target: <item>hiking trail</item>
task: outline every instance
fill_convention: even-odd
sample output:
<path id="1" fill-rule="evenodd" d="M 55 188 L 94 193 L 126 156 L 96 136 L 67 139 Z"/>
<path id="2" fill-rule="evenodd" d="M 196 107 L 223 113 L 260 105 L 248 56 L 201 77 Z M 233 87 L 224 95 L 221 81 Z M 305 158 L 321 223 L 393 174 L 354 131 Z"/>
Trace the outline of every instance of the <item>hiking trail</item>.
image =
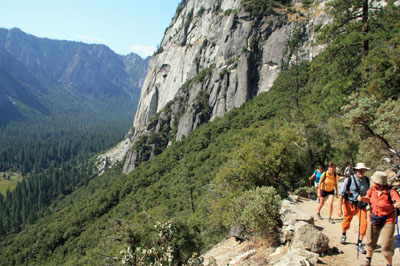
<path id="1" fill-rule="evenodd" d="M 301 210 L 309 213 L 314 216 L 314 223 L 317 228 L 329 238 L 329 247 L 336 247 L 340 250 L 340 254 L 328 255 L 320 258 L 322 265 L 337 266 L 357 266 L 363 263 L 366 257 L 366 255 L 359 253 L 359 258 L 357 261 L 357 253 L 356 246 L 358 235 L 358 231 L 359 221 L 357 216 L 353 217 L 350 228 L 347 232 L 347 239 L 345 244 L 340 244 L 340 240 L 342 232 L 341 221 L 342 223 L 342 218 L 337 216 L 337 210 L 339 201 L 336 197 L 334 201 L 332 217 L 335 223 L 334 224 L 328 223 L 328 210 L 329 206 L 326 201 L 321 211 L 322 220 L 316 218 L 316 214 L 318 203 L 316 200 L 308 199 L 300 197 L 298 202 L 296 204 Z M 383 256 L 380 251 L 380 243 L 378 240 L 378 249 L 374 252 L 372 260 L 372 265 L 386 265 Z M 393 265 L 400 266 L 399 246 L 397 236 L 397 231 L 396 229 L 393 245 L 395 252 L 393 259 Z M 366 241 L 366 236 L 363 241 L 364 245 Z"/>

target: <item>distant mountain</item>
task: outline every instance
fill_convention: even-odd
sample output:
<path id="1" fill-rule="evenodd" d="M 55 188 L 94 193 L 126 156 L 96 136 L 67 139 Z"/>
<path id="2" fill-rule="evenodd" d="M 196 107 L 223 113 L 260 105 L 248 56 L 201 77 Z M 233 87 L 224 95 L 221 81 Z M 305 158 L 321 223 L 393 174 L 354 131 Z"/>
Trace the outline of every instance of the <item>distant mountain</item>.
<path id="1" fill-rule="evenodd" d="M 78 42 L 53 40 L 44 38 L 40 38 L 27 34 L 16 28 L 9 30 L 0 28 L 0 126 L 13 120 L 26 118 L 33 114 L 51 116 L 65 115 L 78 113 L 84 116 L 96 118 L 94 114 L 99 115 L 109 114 L 121 118 L 125 117 L 130 119 L 135 111 L 140 94 L 140 89 L 145 78 L 149 58 L 143 59 L 134 53 L 124 56 L 118 55 L 105 45 L 91 44 L 86 44 Z"/>

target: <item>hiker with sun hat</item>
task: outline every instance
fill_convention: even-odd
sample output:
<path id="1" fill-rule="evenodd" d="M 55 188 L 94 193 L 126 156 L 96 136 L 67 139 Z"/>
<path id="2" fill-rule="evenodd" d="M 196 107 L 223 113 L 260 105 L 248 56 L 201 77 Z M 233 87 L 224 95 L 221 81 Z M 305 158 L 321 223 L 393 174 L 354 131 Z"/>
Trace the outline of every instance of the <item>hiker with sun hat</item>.
<path id="1" fill-rule="evenodd" d="M 395 228 L 395 219 L 394 208 L 400 208 L 400 198 L 397 192 L 389 187 L 387 181 L 388 175 L 384 172 L 380 171 L 376 171 L 371 178 L 372 184 L 365 197 L 361 196 L 357 197 L 359 201 L 370 203 L 370 218 L 368 222 L 366 235 L 367 237 L 366 247 L 367 253 L 365 262 L 360 266 L 369 266 L 371 263 L 373 252 L 377 247 L 378 238 L 380 238 L 381 247 L 381 251 L 385 259 L 387 266 L 391 266 L 392 264 L 393 250 L 392 245 Z"/>
<path id="2" fill-rule="evenodd" d="M 363 163 L 358 163 L 353 169 L 355 173 L 347 177 L 344 181 L 341 188 L 339 194 L 338 215 L 340 218 L 343 214 L 342 227 L 342 234 L 340 242 L 342 244 L 346 244 L 346 233 L 350 226 L 352 220 L 355 215 L 357 215 L 359 222 L 359 234 L 356 247 L 358 251 L 365 255 L 366 251 L 362 242 L 367 230 L 367 203 L 358 201 L 358 196 L 360 195 L 365 196 L 367 191 L 370 187 L 370 183 L 368 177 L 365 176 L 366 171 L 370 169 Z M 343 207 L 343 213 L 342 212 Z"/>

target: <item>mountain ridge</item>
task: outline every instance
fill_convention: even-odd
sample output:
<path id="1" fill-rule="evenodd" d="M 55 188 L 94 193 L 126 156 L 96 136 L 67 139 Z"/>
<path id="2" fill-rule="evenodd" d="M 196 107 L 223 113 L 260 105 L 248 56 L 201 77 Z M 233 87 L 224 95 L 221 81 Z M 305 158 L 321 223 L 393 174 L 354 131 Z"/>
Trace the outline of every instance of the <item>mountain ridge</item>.
<path id="1" fill-rule="evenodd" d="M 39 38 L 15 28 L 9 30 L 0 28 L 0 67 L 2 71 L 11 77 L 29 92 L 34 92 L 35 101 L 46 107 L 50 114 L 68 112 L 69 107 L 59 102 L 64 98 L 69 98 L 70 108 L 79 109 L 82 104 L 98 106 L 90 111 L 99 113 L 102 109 L 106 112 L 115 112 L 123 114 L 130 110 L 134 112 L 140 90 L 147 68 L 148 59 L 144 59 L 133 53 L 123 56 L 117 54 L 105 45 L 95 44 L 86 44 L 72 41 L 54 40 L 46 38 Z M 1 83 L 3 94 L 13 88 Z M 14 110 L 22 108 L 14 105 Z M 123 116 L 128 117 L 128 113 Z M 26 118 L 26 114 L 21 116 Z"/>

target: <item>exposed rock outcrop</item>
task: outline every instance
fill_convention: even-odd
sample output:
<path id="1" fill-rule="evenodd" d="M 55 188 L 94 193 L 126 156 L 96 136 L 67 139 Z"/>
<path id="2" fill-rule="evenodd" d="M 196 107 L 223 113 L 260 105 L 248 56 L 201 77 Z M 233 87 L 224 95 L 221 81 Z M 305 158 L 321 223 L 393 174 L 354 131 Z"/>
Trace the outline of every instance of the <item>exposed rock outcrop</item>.
<path id="1" fill-rule="evenodd" d="M 138 161 L 146 160 L 157 154 L 157 150 L 164 147 L 172 141 L 179 140 L 203 123 L 221 116 L 233 108 L 238 107 L 259 93 L 269 90 L 280 72 L 283 62 L 290 62 L 295 56 L 293 51 L 286 49 L 287 40 L 295 30 L 301 31 L 303 47 L 300 54 L 296 53 L 303 60 L 310 60 L 321 51 L 322 47 L 311 45 L 314 38 L 313 28 L 315 24 L 323 24 L 329 21 L 323 10 L 324 2 L 318 3 L 307 9 L 300 3 L 294 3 L 292 8 L 281 8 L 277 15 L 268 16 L 261 19 L 253 17 L 250 13 L 244 11 L 240 0 L 188 0 L 181 2 L 170 25 L 166 30 L 158 52 L 150 61 L 147 75 L 142 88 L 141 97 L 134 121 L 135 134 L 131 142 L 142 143 L 128 154 L 124 169 L 125 174 L 130 172 Z M 153 144 L 147 139 L 151 134 L 159 137 Z M 165 131 L 170 132 L 166 137 Z"/>
<path id="2" fill-rule="evenodd" d="M 313 265 L 317 265 L 320 255 L 329 253 L 329 241 L 328 237 L 314 226 L 314 218 L 308 213 L 298 208 L 297 203 L 297 197 L 290 197 L 289 200 L 284 200 L 280 211 L 282 221 L 284 225 L 280 232 L 281 237 L 286 234 L 292 236 L 282 241 L 280 246 L 267 248 L 261 244 L 248 240 L 243 241 L 235 236 L 240 234 L 240 230 L 236 229 L 229 235 L 234 236 L 223 241 L 205 254 L 204 256 L 205 265 L 237 265 L 235 266 L 248 265 L 258 266 L 265 265 L 298 266 Z"/>

